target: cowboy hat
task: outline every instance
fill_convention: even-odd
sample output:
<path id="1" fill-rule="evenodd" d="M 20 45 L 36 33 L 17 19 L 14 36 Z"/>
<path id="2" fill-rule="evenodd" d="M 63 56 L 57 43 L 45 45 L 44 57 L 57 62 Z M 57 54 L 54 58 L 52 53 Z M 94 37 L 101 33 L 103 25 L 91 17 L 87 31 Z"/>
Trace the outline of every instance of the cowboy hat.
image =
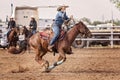
<path id="1" fill-rule="evenodd" d="M 34 18 L 33 14 L 31 17 L 32 18 Z"/>
<path id="2" fill-rule="evenodd" d="M 63 7 L 68 8 L 70 6 L 63 5 L 61 7 L 60 5 L 57 9 L 57 11 L 61 11 L 61 10 Z"/>
<path id="3" fill-rule="evenodd" d="M 13 19 L 15 17 L 11 16 L 10 15 L 10 19 Z"/>

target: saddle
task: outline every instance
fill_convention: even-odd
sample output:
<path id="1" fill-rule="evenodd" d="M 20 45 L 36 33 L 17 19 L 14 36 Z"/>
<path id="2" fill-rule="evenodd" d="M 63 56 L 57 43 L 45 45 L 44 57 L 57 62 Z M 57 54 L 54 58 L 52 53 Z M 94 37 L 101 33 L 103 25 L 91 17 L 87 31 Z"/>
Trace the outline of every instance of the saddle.
<path id="1" fill-rule="evenodd" d="M 54 32 L 50 33 L 47 31 L 43 31 L 41 32 L 40 33 L 40 38 L 44 39 L 45 40 L 49 40 L 53 37 L 53 33 Z M 61 29 L 60 34 L 58 38 L 58 41 L 63 39 L 66 33 L 63 29 L 62 31 Z"/>
<path id="2" fill-rule="evenodd" d="M 66 34 L 66 33 L 63 29 L 62 31 L 61 29 L 60 34 L 57 41 L 55 43 L 54 47 L 52 49 L 54 53 L 52 54 L 55 55 L 55 53 L 58 53 L 57 48 L 58 50 L 58 42 L 64 39 L 64 37 Z M 53 33 L 54 32 L 50 33 L 47 31 L 42 31 L 44 32 L 40 32 L 40 38 L 42 38 L 42 39 L 50 41 L 53 36 Z"/>
<path id="3" fill-rule="evenodd" d="M 45 39 L 43 40 L 48 40 L 50 36 L 48 33 L 44 32 L 40 32 L 40 38 Z"/>

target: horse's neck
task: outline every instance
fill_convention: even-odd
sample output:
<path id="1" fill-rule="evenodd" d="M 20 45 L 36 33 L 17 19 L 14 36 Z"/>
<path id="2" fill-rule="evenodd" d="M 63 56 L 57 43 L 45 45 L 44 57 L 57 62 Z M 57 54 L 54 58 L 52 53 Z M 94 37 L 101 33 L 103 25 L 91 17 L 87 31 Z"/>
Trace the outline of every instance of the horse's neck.
<path id="1" fill-rule="evenodd" d="M 14 36 L 14 31 L 11 31 L 9 34 L 9 36 Z"/>
<path id="2" fill-rule="evenodd" d="M 14 30 L 13 31 L 12 30 L 10 34 L 14 36 L 16 33 Z"/>
<path id="3" fill-rule="evenodd" d="M 68 31 L 67 36 L 69 44 L 71 45 L 79 33 L 79 32 L 76 27 L 78 26 L 76 26 L 72 28 L 70 29 L 72 30 Z"/>
<path id="4" fill-rule="evenodd" d="M 28 37 L 29 35 L 29 30 L 26 29 L 25 33 L 25 37 Z"/>
<path id="5" fill-rule="evenodd" d="M 27 30 L 25 36 L 26 38 L 30 38 L 32 35 L 31 31 Z"/>

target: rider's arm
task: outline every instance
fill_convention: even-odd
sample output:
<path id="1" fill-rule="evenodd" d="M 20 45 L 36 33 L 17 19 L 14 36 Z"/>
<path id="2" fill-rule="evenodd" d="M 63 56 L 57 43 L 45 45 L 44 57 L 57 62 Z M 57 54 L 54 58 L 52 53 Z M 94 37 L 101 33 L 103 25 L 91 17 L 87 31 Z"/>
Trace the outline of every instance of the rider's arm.
<path id="1" fill-rule="evenodd" d="M 16 22 L 14 20 L 14 27 L 16 27 Z"/>
<path id="2" fill-rule="evenodd" d="M 35 20 L 34 25 L 34 27 L 37 28 L 37 22 Z"/>
<path id="3" fill-rule="evenodd" d="M 68 15 L 67 17 L 66 12 L 63 13 L 64 17 L 63 15 L 64 20 L 67 20 L 71 18 L 68 18 Z"/>
<path id="4" fill-rule="evenodd" d="M 32 25 L 32 21 L 30 21 L 29 28 L 32 28 L 33 24 Z"/>

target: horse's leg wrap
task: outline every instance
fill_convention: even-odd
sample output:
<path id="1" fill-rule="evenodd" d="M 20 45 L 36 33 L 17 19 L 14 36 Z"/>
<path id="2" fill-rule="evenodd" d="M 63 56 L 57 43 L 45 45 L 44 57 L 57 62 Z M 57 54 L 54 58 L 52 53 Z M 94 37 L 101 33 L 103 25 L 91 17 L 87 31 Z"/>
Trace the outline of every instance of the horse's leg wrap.
<path id="1" fill-rule="evenodd" d="M 64 61 L 64 59 L 61 60 L 57 62 L 57 66 L 63 63 Z"/>
<path id="2" fill-rule="evenodd" d="M 57 66 L 54 65 L 52 65 L 48 67 L 48 70 L 51 70 Z"/>
<path id="3" fill-rule="evenodd" d="M 61 64 L 66 60 L 62 59 L 61 61 L 56 62 L 52 65 L 48 67 L 48 70 L 51 70 L 57 66 Z"/>

